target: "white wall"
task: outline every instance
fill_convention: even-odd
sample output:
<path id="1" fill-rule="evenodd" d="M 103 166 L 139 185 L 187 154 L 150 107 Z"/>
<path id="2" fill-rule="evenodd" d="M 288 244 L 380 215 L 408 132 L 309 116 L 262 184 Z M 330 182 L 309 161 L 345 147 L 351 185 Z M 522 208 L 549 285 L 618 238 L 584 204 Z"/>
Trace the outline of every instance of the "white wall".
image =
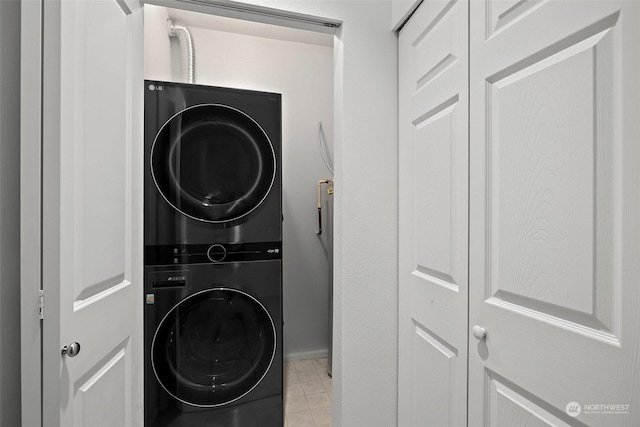
<path id="1" fill-rule="evenodd" d="M 20 138 L 19 131 L 20 117 L 20 2 L 16 0 L 1 0 L 0 5 L 0 90 L 0 426 L 19 426 L 21 417 L 20 412 L 20 286 L 19 232 L 20 228 L 19 211 L 19 190 Z"/>
<path id="2" fill-rule="evenodd" d="M 390 29 L 391 15 L 391 1 L 262 0 L 248 2 L 270 7 L 341 20 L 344 24 L 336 39 L 334 69 L 334 140 L 336 179 L 335 207 L 334 334 L 334 350 L 337 356 L 333 368 L 333 425 L 349 427 L 389 427 L 397 424 L 397 186 L 398 182 L 397 129 L 397 38 Z M 186 3 L 170 2 L 172 6 Z"/>
<path id="3" fill-rule="evenodd" d="M 333 177 L 322 162 L 317 145 L 318 121 L 322 121 L 326 144 L 332 149 L 333 123 L 333 48 L 322 45 L 279 40 L 189 26 L 193 37 L 196 51 L 196 83 L 201 84 L 282 93 L 283 101 L 283 243 L 284 353 L 285 359 L 293 359 L 326 356 L 328 349 L 329 284 L 326 235 L 317 236 L 316 184 L 318 179 Z M 145 53 L 145 77 L 162 76 L 164 80 L 181 81 L 180 46 L 175 38 L 171 39 L 173 67 L 158 59 L 167 57 L 166 8 L 146 5 L 145 10 L 145 26 L 148 30 Z M 175 13 L 171 9 L 168 15 L 175 19 Z M 157 57 L 146 52 L 157 53 Z M 200 25 L 207 25 L 206 19 Z M 218 24 L 219 19 L 210 24 Z"/>
<path id="4" fill-rule="evenodd" d="M 168 29 L 167 24 L 168 14 L 166 8 L 150 5 L 144 6 L 144 78 L 151 80 L 172 81 L 171 68 L 171 56 L 170 45 L 167 33 Z"/>

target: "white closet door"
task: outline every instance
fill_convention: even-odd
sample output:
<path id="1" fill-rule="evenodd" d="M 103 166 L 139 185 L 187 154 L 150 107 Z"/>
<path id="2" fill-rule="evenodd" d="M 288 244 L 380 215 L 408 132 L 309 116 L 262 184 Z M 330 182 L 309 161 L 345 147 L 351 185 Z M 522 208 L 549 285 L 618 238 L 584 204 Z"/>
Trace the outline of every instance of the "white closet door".
<path id="1" fill-rule="evenodd" d="M 142 354 L 142 173 L 142 9 L 139 1 L 111 0 L 43 1 L 43 216 L 42 254 L 44 299 L 43 342 L 43 418 L 45 426 L 141 426 Z M 79 351 L 61 354 L 61 348 L 79 342 Z"/>
<path id="2" fill-rule="evenodd" d="M 538 425 L 640 426 L 640 217 L 640 1 L 472 0 L 471 5 L 470 54 L 470 195 L 470 325 L 486 329 L 486 339 L 470 338 L 469 425 L 511 426 Z"/>
<path id="3" fill-rule="evenodd" d="M 466 424 L 467 392 L 468 210 L 468 2 L 460 0 L 429 1 L 423 3 L 401 32 L 399 41 L 400 81 L 400 101 L 399 289 L 399 426 L 462 426 Z"/>

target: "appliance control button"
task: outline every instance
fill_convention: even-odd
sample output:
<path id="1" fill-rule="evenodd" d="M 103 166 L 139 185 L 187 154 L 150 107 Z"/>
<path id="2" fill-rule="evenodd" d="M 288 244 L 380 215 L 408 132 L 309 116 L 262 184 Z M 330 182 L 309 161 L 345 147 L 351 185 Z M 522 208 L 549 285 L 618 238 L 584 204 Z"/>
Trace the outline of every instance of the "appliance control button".
<path id="1" fill-rule="evenodd" d="M 227 254 L 226 250 L 223 245 L 218 244 L 214 244 L 208 249 L 207 254 L 208 258 L 213 262 L 220 262 L 224 260 Z"/>

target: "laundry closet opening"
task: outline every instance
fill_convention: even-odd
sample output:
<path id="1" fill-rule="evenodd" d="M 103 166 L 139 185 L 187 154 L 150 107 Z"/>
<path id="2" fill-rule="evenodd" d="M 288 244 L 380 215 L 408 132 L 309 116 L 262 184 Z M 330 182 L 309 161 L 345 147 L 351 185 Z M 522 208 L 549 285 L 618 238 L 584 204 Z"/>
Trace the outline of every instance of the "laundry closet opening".
<path id="1" fill-rule="evenodd" d="M 332 243 L 332 217 L 334 110 L 334 35 L 325 33 L 261 23 L 146 4 L 144 14 L 145 80 L 173 82 L 184 82 L 182 45 L 178 37 L 169 37 L 169 22 L 178 23 L 189 29 L 194 47 L 194 84 L 199 85 L 281 94 L 282 118 L 281 176 L 282 180 L 282 260 L 283 342 L 284 372 L 288 369 L 286 362 L 313 359 L 317 369 L 331 353 Z M 329 370 L 329 365 L 318 370 Z M 318 197 L 321 207 L 319 216 Z"/>

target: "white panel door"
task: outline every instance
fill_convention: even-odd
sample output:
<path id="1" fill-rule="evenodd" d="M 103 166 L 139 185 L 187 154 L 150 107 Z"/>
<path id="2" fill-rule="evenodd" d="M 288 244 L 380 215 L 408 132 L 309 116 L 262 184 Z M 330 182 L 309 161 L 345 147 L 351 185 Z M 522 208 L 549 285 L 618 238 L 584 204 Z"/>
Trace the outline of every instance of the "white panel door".
<path id="1" fill-rule="evenodd" d="M 142 346 L 141 341 L 142 309 L 141 204 L 142 102 L 142 9 L 137 1 L 113 0 L 43 1 L 43 216 L 43 269 L 42 284 L 45 294 L 43 329 L 43 417 L 45 426 L 128 426 L 141 424 Z M 73 357 L 61 354 L 61 348 L 75 342 L 80 344 L 80 352 Z"/>
<path id="2" fill-rule="evenodd" d="M 506 426 L 533 425 L 640 426 L 640 219 L 640 1 L 472 0 L 471 4 L 470 53 L 470 325 L 486 329 L 486 339 L 469 338 L 469 425 Z"/>
<path id="3" fill-rule="evenodd" d="M 462 426 L 466 424 L 467 385 L 468 217 L 468 2 L 460 0 L 430 0 L 424 2 L 400 33 L 399 42 L 400 173 L 399 216 L 399 426 Z"/>

